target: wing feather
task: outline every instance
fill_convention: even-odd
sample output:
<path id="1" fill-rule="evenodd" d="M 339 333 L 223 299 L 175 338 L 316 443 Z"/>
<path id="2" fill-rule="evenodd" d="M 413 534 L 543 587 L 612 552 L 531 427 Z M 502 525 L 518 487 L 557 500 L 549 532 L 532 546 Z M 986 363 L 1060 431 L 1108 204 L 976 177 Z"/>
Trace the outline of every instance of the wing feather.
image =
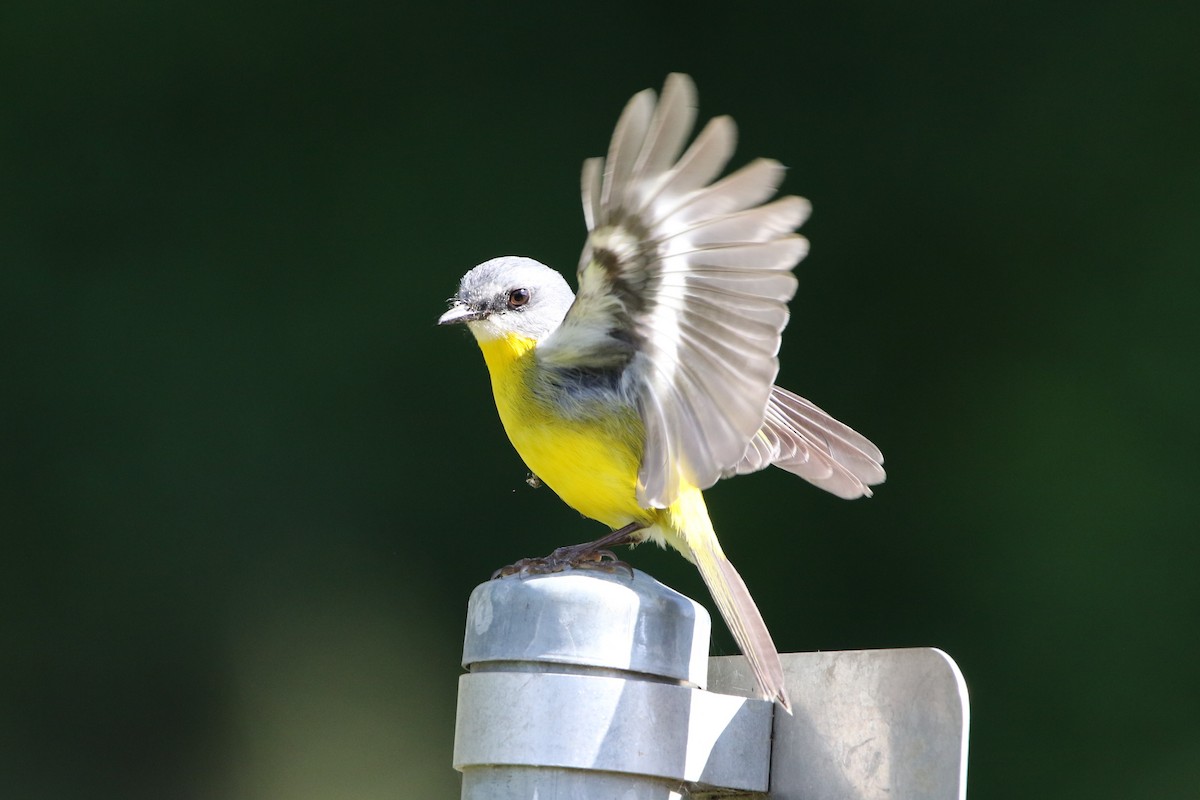
<path id="1" fill-rule="evenodd" d="M 716 178 L 732 156 L 736 145 L 736 125 L 730 116 L 715 117 L 708 122 L 677 163 L 670 169 L 648 181 L 643 202 L 644 207 L 658 210 L 661 216 L 669 215 L 675 202 L 692 192 L 707 185 Z"/>
<path id="2" fill-rule="evenodd" d="M 581 181 L 581 193 L 586 225 L 590 231 L 595 227 L 596 216 L 601 204 L 601 197 L 604 159 L 597 157 L 585 160 L 582 170 Z"/>
<path id="3" fill-rule="evenodd" d="M 666 172 L 679 157 L 694 124 L 697 104 L 695 88 L 691 81 L 678 74 L 672 74 L 666 80 L 658 108 L 634 169 L 635 173 L 645 175 Z"/>
<path id="4" fill-rule="evenodd" d="M 705 188 L 692 191 L 669 211 L 672 226 L 685 225 L 698 221 L 706 221 L 755 206 L 771 197 L 782 180 L 784 173 L 784 167 L 776 161 L 765 159 L 757 160 Z M 659 223 L 665 222 L 665 216 Z"/>
<path id="5" fill-rule="evenodd" d="M 605 171 L 601 197 L 601 207 L 607 207 L 625 198 L 637 158 L 650 127 L 655 109 L 655 93 L 648 89 L 635 95 L 627 104 L 619 119 L 611 141 L 605 165 Z"/>
<path id="6" fill-rule="evenodd" d="M 745 211 L 701 221 L 666 234 L 662 238 L 662 242 L 673 242 L 678 239 L 697 246 L 710 246 L 767 242 L 790 233 L 807 218 L 809 210 L 807 202 L 797 197 L 785 197 L 773 203 Z"/>
<path id="7" fill-rule="evenodd" d="M 699 278 L 717 274 L 750 278 L 763 276 L 777 281 L 780 275 L 791 276 L 790 266 L 807 253 L 808 247 L 807 240 L 797 236 L 780 237 L 772 242 L 724 245 L 674 249 L 663 254 L 659 259 L 663 274 L 694 274 Z"/>
<path id="8" fill-rule="evenodd" d="M 650 89 L 634 95 L 621 114 L 605 159 L 588 159 L 582 170 L 581 192 L 589 236 L 580 261 L 578 295 L 560 327 L 540 342 L 537 354 L 550 366 L 611 370 L 623 397 L 638 408 L 645 428 L 645 443 L 638 480 L 638 501 L 645 507 L 667 508 L 687 485 L 705 489 L 722 477 L 776 463 L 839 494 L 865 488 L 873 476 L 870 444 L 803 401 L 774 387 L 781 331 L 788 321 L 787 304 L 797 288 L 791 269 L 807 253 L 807 241 L 794 232 L 809 215 L 808 202 L 795 196 L 772 199 L 786 171 L 777 161 L 760 158 L 721 178 L 736 143 L 736 126 L 728 116 L 711 119 L 685 149 L 696 115 L 695 89 L 690 79 L 678 74 L 668 77 L 659 100 Z"/>

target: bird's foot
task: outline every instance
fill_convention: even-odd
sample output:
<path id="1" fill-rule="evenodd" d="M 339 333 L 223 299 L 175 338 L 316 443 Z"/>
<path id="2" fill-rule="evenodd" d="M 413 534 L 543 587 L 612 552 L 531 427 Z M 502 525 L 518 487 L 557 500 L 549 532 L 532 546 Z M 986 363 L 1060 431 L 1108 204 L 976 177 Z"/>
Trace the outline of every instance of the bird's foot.
<path id="1" fill-rule="evenodd" d="M 535 558 L 525 558 L 495 571 L 491 577 L 495 579 L 515 575 L 523 577 L 561 572 L 568 569 L 596 570 L 610 573 L 625 569 L 632 578 L 633 566 L 619 559 L 611 550 L 591 548 L 587 545 L 575 545 L 558 548 L 545 557 Z"/>
<path id="2" fill-rule="evenodd" d="M 525 558 L 493 572 L 492 579 L 516 575 L 523 576 L 555 573 L 570 569 L 592 569 L 610 572 L 625 570 L 633 578 L 633 567 L 615 556 L 609 548 L 615 545 L 637 543 L 634 534 L 646 526 L 635 522 L 612 532 L 594 542 L 560 547 L 543 558 Z"/>

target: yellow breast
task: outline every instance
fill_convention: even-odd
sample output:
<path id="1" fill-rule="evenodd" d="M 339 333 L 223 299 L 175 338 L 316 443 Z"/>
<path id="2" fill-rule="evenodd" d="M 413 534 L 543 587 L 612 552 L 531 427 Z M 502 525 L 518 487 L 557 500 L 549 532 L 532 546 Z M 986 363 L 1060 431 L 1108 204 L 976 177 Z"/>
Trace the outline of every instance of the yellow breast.
<path id="1" fill-rule="evenodd" d="M 641 457 L 643 436 L 641 420 L 633 409 L 594 409 L 595 413 L 574 414 L 568 419 L 547 400 L 539 400 L 531 390 L 532 370 L 536 369 L 533 340 L 511 335 L 505 338 L 479 343 L 489 370 L 499 415 L 512 444 L 531 471 L 574 509 L 615 529 L 635 521 L 649 523 L 656 514 L 640 508 L 636 500 L 636 482 Z"/>

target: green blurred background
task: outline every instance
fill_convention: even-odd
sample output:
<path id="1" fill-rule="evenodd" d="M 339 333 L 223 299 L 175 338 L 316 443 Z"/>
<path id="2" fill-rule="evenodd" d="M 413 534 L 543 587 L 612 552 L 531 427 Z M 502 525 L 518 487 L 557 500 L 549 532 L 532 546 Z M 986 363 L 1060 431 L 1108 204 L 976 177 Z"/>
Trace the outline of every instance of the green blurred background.
<path id="1" fill-rule="evenodd" d="M 779 380 L 871 436 L 885 451 L 890 478 L 871 501 L 840 502 L 777 470 L 725 483 L 708 494 L 716 526 L 786 651 L 938 645 L 958 660 L 972 692 L 971 797 L 1195 797 L 1200 783 L 1197 491 L 1197 254 L 1200 250 L 1200 6 L 1093 2 L 786 4 L 438 4 L 273 2 L 47 3 L 11 0 L 0 11 L 0 332 L 2 347 L 0 490 L 0 795 L 16 798 L 370 798 L 458 796 L 450 755 L 463 614 L 469 591 L 499 565 L 600 533 L 543 490 L 533 492 L 496 419 L 481 357 L 465 333 L 433 326 L 462 271 L 494 254 L 528 254 L 571 271 L 584 236 L 576 179 L 582 158 L 601 154 L 624 100 L 677 69 L 697 78 L 703 117 L 730 112 L 743 131 L 737 163 L 768 154 L 792 167 L 784 187 L 815 204 Z M 695 571 L 676 556 L 642 547 L 633 562 L 708 604 Z M 714 652 L 735 651 L 722 629 Z"/>

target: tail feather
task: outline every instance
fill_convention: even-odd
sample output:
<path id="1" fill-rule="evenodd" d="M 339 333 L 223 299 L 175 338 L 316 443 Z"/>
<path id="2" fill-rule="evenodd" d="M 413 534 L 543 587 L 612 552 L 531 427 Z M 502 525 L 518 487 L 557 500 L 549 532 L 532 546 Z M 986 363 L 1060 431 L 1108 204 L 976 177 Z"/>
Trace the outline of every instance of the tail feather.
<path id="1" fill-rule="evenodd" d="M 790 715 L 791 707 L 786 692 L 780 659 L 767 627 L 742 578 L 733 565 L 722 553 L 704 554 L 693 549 L 702 576 L 722 615 L 747 659 L 761 691 L 766 699 L 779 702 Z"/>
<path id="2" fill-rule="evenodd" d="M 761 693 L 767 700 L 777 701 L 791 714 L 791 706 L 785 690 L 782 667 L 778 653 L 765 623 L 744 581 L 723 552 L 709 519 L 700 491 L 694 489 L 683 493 L 671 509 L 676 527 L 688 550 L 685 554 L 695 563 L 723 618 L 749 663 Z"/>
<path id="3" fill-rule="evenodd" d="M 832 417 L 814 404 L 778 386 L 773 386 L 761 429 L 749 443 L 741 461 L 725 472 L 725 476 L 753 472 L 774 464 L 842 498 L 851 499 L 872 494 L 870 486 L 884 481 L 883 457 L 878 448 L 865 437 Z"/>

